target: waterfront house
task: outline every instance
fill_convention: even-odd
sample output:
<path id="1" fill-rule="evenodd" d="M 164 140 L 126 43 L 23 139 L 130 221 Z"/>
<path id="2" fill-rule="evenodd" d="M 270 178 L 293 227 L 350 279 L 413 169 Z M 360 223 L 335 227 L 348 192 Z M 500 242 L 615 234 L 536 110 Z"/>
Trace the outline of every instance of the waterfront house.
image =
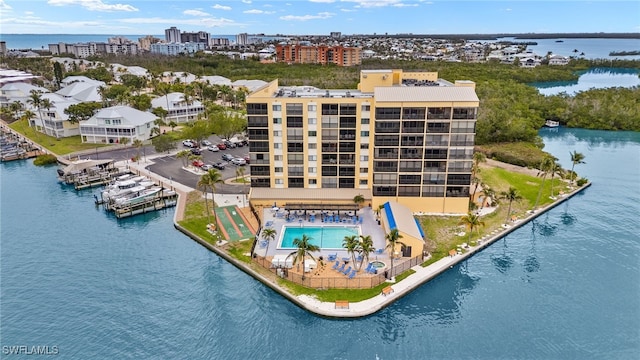
<path id="1" fill-rule="evenodd" d="M 107 143 L 112 144 L 120 142 L 122 138 L 127 138 L 130 144 L 137 140 L 147 140 L 151 138 L 151 130 L 154 126 L 154 121 L 158 118 L 149 112 L 145 112 L 126 106 L 114 106 L 99 110 L 94 116 L 87 120 L 80 122 L 80 134 L 83 143 Z"/>
<path id="2" fill-rule="evenodd" d="M 183 93 L 175 92 L 166 95 L 154 98 L 151 102 L 152 108 L 160 107 L 167 111 L 167 114 L 164 120 L 167 123 L 171 122 L 182 123 L 195 120 L 197 119 L 198 115 L 204 112 L 204 106 L 200 101 L 192 99 L 186 101 Z"/>

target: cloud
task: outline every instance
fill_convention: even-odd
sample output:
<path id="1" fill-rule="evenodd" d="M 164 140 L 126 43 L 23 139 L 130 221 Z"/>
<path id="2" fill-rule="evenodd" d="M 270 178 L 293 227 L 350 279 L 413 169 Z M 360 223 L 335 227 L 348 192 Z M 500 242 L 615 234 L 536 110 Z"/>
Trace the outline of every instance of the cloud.
<path id="1" fill-rule="evenodd" d="M 187 10 L 183 11 L 183 14 L 187 15 L 196 16 L 209 16 L 211 15 L 207 13 L 200 10 L 192 9 L 191 10 Z"/>
<path id="2" fill-rule="evenodd" d="M 217 27 L 238 25 L 235 21 L 223 18 L 206 17 L 191 19 L 174 19 L 166 18 L 152 17 L 150 18 L 131 18 L 119 19 L 118 21 L 123 23 L 142 24 L 164 24 L 173 26 L 180 25 L 184 25 L 208 27 Z"/>
<path id="3" fill-rule="evenodd" d="M 26 17 L 24 18 L 9 18 L 3 19 L 3 24 L 6 25 L 14 24 L 27 25 L 31 26 L 36 25 L 51 27 L 63 27 L 67 28 L 72 27 L 93 27 L 103 25 L 99 22 L 95 21 L 59 21 L 61 22 L 44 20 L 34 17 Z"/>
<path id="4" fill-rule="evenodd" d="M 56 6 L 79 5 L 90 11 L 105 11 L 103 12 L 119 11 L 134 12 L 139 10 L 132 5 L 124 4 L 106 4 L 99 0 L 48 0 L 48 5 Z"/>
<path id="5" fill-rule="evenodd" d="M 300 16 L 292 15 L 281 16 L 280 19 L 286 21 L 304 21 L 318 19 L 327 19 L 333 17 L 335 14 L 327 12 L 322 12 L 315 15 L 304 15 Z"/>
<path id="6" fill-rule="evenodd" d="M 391 6 L 399 6 L 396 4 L 402 4 L 402 0 L 340 0 L 343 2 L 351 2 L 356 3 L 355 7 L 364 8 L 375 8 Z"/>
<path id="7" fill-rule="evenodd" d="M 415 3 L 410 4 L 404 3 L 398 3 L 391 5 L 394 7 L 416 7 L 420 5 Z"/>
<path id="8" fill-rule="evenodd" d="M 233 9 L 229 6 L 226 6 L 218 4 L 214 4 L 216 5 L 210 6 L 214 9 L 219 10 L 224 10 L 228 11 Z"/>
<path id="9" fill-rule="evenodd" d="M 332 3 L 336 1 L 334 0 L 309 0 L 310 2 L 319 3 Z"/>
<path id="10" fill-rule="evenodd" d="M 6 4 L 4 0 L 0 0 L 0 11 L 12 10 L 12 7 Z"/>
<path id="11" fill-rule="evenodd" d="M 341 8 L 340 11 L 345 12 L 354 12 L 357 11 L 353 9 Z"/>
<path id="12" fill-rule="evenodd" d="M 253 2 L 250 0 L 241 0 L 241 2 L 246 4 L 250 4 Z"/>
<path id="13" fill-rule="evenodd" d="M 249 10 L 243 11 L 243 13 L 248 14 L 272 14 L 276 12 L 272 11 L 267 11 L 256 9 L 253 9 Z"/>

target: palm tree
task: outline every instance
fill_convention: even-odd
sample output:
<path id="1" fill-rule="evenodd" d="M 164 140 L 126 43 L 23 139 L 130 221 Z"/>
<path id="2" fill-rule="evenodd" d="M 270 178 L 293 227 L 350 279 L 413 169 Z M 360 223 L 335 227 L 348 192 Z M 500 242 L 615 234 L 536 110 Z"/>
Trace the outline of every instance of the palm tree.
<path id="1" fill-rule="evenodd" d="M 376 215 L 379 218 L 380 217 L 380 213 L 383 208 L 384 208 L 384 204 L 380 204 L 375 211 Z"/>
<path id="2" fill-rule="evenodd" d="M 355 235 L 351 235 L 353 236 L 345 236 L 342 244 L 343 248 L 345 248 L 348 254 L 350 254 L 353 263 L 355 268 L 356 260 L 355 253 L 359 251 L 360 247 L 360 243 L 357 236 Z"/>
<path id="3" fill-rule="evenodd" d="M 522 197 L 514 187 L 509 187 L 508 191 L 502 191 L 500 194 L 501 198 L 509 201 L 509 205 L 507 214 L 507 218 L 505 222 L 506 223 L 508 223 L 510 217 L 512 204 L 514 201 L 518 201 L 522 199 Z"/>
<path id="4" fill-rule="evenodd" d="M 376 250 L 373 246 L 373 241 L 370 235 L 360 235 L 360 252 L 363 258 L 363 259 L 360 263 L 358 270 L 359 271 L 365 262 L 369 263 L 369 255 Z"/>
<path id="5" fill-rule="evenodd" d="M 140 149 L 144 146 L 144 142 L 143 141 L 139 139 L 135 139 L 132 144 L 137 150 L 136 158 L 139 163 L 140 153 Z"/>
<path id="6" fill-rule="evenodd" d="M 353 198 L 353 202 L 359 206 L 357 207 L 361 207 L 361 206 L 365 201 L 364 196 L 360 194 L 358 194 Z"/>
<path id="7" fill-rule="evenodd" d="M 237 182 L 239 178 L 243 178 L 245 170 L 245 168 L 243 167 L 237 167 L 235 172 L 236 176 L 236 180 Z"/>
<path id="8" fill-rule="evenodd" d="M 478 152 L 473 153 L 473 161 L 471 177 L 471 181 L 475 186 L 473 191 L 470 196 L 470 200 L 473 201 L 475 197 L 476 192 L 480 184 L 480 180 L 477 175 L 481 172 L 480 164 L 486 162 L 486 157 L 484 153 Z"/>
<path id="9" fill-rule="evenodd" d="M 119 139 L 119 143 L 123 145 L 123 147 L 127 147 L 127 145 L 130 141 L 130 138 L 126 137 L 122 137 Z M 127 152 L 127 159 L 129 159 L 128 153 L 128 149 Z"/>
<path id="10" fill-rule="evenodd" d="M 262 232 L 262 236 L 266 241 L 267 239 L 267 245 L 265 253 L 265 256 L 268 252 L 268 248 L 271 240 L 272 241 L 275 240 L 276 233 L 275 229 L 269 228 L 265 228 Z"/>
<path id="11" fill-rule="evenodd" d="M 189 150 L 182 150 L 177 153 L 176 156 L 177 159 L 182 159 L 182 161 L 185 168 L 188 164 L 188 160 L 191 153 Z"/>
<path id="12" fill-rule="evenodd" d="M 570 154 L 572 163 L 571 174 L 570 172 L 571 178 L 570 180 L 572 185 L 575 180 L 576 176 L 574 169 L 575 165 L 580 164 L 585 164 L 584 160 L 585 158 L 584 154 L 578 152 L 574 150 L 574 152 Z"/>
<path id="13" fill-rule="evenodd" d="M 393 263 L 394 259 L 395 251 L 399 244 L 403 250 L 407 246 L 403 242 L 399 241 L 403 236 L 399 233 L 397 229 L 392 229 L 385 237 L 387 244 L 385 248 L 389 250 L 390 254 L 390 262 L 391 270 L 389 273 L 389 279 L 393 278 L 393 274 L 394 268 Z"/>
<path id="14" fill-rule="evenodd" d="M 482 210 L 487 203 L 487 199 L 491 198 L 492 203 L 496 200 L 495 197 L 496 195 L 495 190 L 485 185 L 483 188 L 483 190 L 484 198 L 480 209 Z"/>
<path id="15" fill-rule="evenodd" d="M 469 233 L 469 238 L 468 242 L 472 241 L 471 240 L 472 233 L 474 228 L 482 226 L 484 226 L 485 223 L 481 220 L 479 215 L 470 212 L 466 215 L 461 217 L 459 223 L 459 224 L 464 225 L 468 229 Z"/>
<path id="16" fill-rule="evenodd" d="M 37 109 L 42 126 L 43 130 L 44 128 L 44 121 L 43 123 L 41 108 L 42 110 L 42 100 L 43 102 L 42 95 L 41 97 L 42 92 L 35 90 L 31 90 L 30 93 L 29 99 L 27 99 L 27 103 L 28 103 Z M 37 125 L 36 128 L 37 130 Z"/>
<path id="17" fill-rule="evenodd" d="M 298 271 L 300 262 L 304 263 L 304 261 L 307 256 L 314 260 L 316 260 L 310 252 L 315 252 L 320 250 L 319 246 L 314 244 L 310 243 L 311 238 L 304 234 L 303 234 L 302 238 L 295 238 L 293 241 L 293 245 L 297 247 L 297 250 L 291 253 L 286 257 L 288 258 L 293 256 L 293 265 L 298 265 Z M 302 274 L 302 280 L 306 279 L 305 278 L 304 268 Z"/>
<path id="18" fill-rule="evenodd" d="M 542 176 L 542 179 L 536 200 L 533 209 L 537 209 L 544 185 L 547 176 L 552 169 L 555 161 L 554 157 L 549 156 L 545 156 L 541 162 L 539 166 L 539 171 L 538 176 Z"/>
<path id="19" fill-rule="evenodd" d="M 551 175 L 551 198 L 555 200 L 554 193 L 554 180 L 556 176 L 556 175 L 561 178 L 563 178 L 565 174 L 565 171 L 558 162 L 554 161 L 550 171 Z"/>
<path id="20" fill-rule="evenodd" d="M 205 196 L 205 210 L 207 214 L 208 223 L 210 223 L 209 216 L 210 214 L 207 201 L 208 197 L 207 194 L 207 190 L 210 190 L 212 193 L 212 199 L 214 211 L 214 222 L 215 220 L 215 203 L 214 196 L 216 189 L 216 185 L 223 182 L 221 175 L 216 169 L 210 169 L 207 173 L 203 174 L 196 186 L 202 188 Z"/>

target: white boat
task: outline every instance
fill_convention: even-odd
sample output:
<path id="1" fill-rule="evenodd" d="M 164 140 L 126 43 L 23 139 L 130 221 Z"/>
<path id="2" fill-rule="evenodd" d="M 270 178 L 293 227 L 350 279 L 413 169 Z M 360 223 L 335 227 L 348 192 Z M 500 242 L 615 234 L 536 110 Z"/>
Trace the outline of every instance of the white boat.
<path id="1" fill-rule="evenodd" d="M 122 197 L 115 199 L 116 206 L 122 206 L 131 205 L 142 202 L 148 199 L 155 197 L 162 189 L 161 187 L 144 188 L 142 185 L 133 189 L 131 193 Z"/>
<path id="2" fill-rule="evenodd" d="M 548 127 L 553 128 L 561 126 L 559 125 L 561 124 L 557 121 L 551 120 L 546 120 L 545 122 L 545 126 Z"/>
<path id="3" fill-rule="evenodd" d="M 119 177 L 112 183 L 107 186 L 101 193 L 103 201 L 107 202 L 114 199 L 121 197 L 132 192 L 135 187 L 142 186 L 145 188 L 147 188 L 153 185 L 153 183 L 149 184 L 145 181 L 147 181 L 146 177 L 142 176 L 128 176 L 124 175 Z"/>

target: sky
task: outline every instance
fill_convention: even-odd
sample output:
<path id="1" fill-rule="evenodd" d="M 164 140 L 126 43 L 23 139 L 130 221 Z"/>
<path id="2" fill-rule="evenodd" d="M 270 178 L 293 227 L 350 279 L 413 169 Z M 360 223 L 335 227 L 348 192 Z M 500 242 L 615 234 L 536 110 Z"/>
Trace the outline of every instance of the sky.
<path id="1" fill-rule="evenodd" d="M 340 32 L 344 35 L 359 34 L 484 34 L 507 33 L 640 32 L 640 0 L 618 1 L 529 1 L 513 0 L 477 1 L 377 0 L 242 0 L 226 1 L 192 0 L 0 0 L 0 34 L 74 34 L 163 35 L 165 29 L 174 26 L 183 31 L 204 31 L 214 35 L 231 35 L 241 33 L 275 35 L 327 35 L 331 32 Z"/>

